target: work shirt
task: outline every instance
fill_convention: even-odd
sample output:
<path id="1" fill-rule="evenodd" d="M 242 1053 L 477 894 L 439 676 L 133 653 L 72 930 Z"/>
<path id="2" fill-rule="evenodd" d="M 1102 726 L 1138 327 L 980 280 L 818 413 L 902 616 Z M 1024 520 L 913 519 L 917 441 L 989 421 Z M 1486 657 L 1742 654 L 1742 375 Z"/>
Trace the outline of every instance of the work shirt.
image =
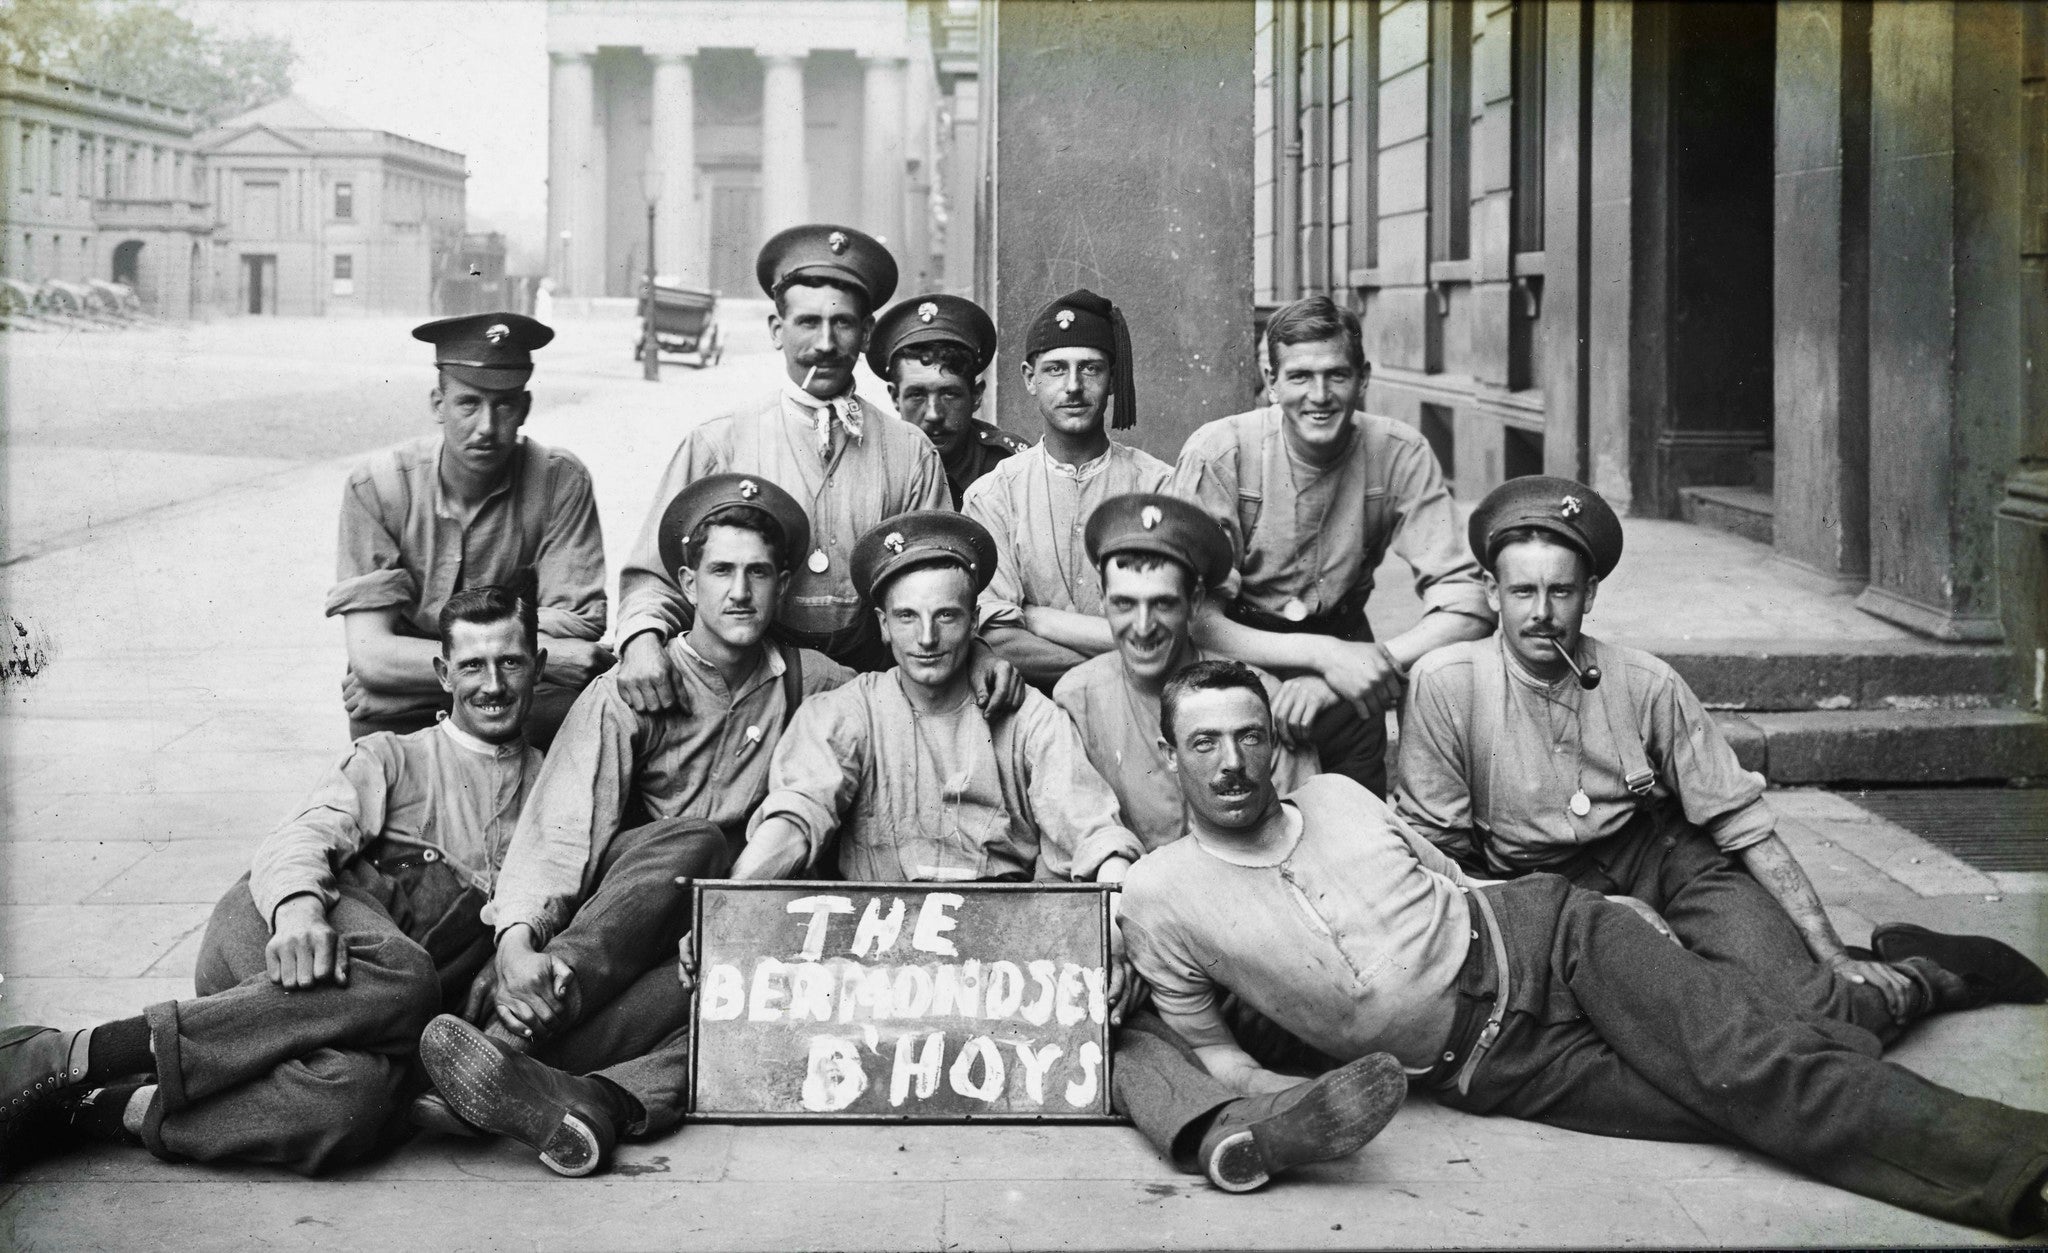
<path id="1" fill-rule="evenodd" d="M 1688 821 L 1702 828 L 1724 852 L 1736 853 L 1771 836 L 1775 820 L 1762 798 L 1765 779 L 1740 767 L 1733 750 L 1690 688 L 1664 661 L 1638 649 L 1584 638 L 1582 656 L 1603 670 L 1603 688 L 1587 692 L 1570 673 L 1550 684 L 1526 672 L 1496 636 L 1437 649 L 1421 658 L 1410 673 L 1397 760 L 1397 804 L 1403 817 L 1439 846 L 1462 857 L 1472 848 L 1474 827 L 1483 831 L 1492 868 L 1522 870 L 1562 861 L 1581 844 L 1617 834 L 1642 805 L 1676 799 Z M 1635 736 L 1656 779 L 1646 798 L 1628 791 L 1619 735 Z M 1617 728 L 1608 719 L 1609 698 L 1624 693 L 1634 725 Z M 1591 807 L 1584 817 L 1571 813 L 1571 796 L 1583 789 Z"/>
<path id="2" fill-rule="evenodd" d="M 1173 468 L 1140 449 L 1112 442 L 1104 454 L 1077 467 L 1058 462 L 1039 444 L 1001 463 L 967 492 L 961 511 L 983 525 L 994 538 L 1000 558 L 993 579 L 978 597 L 978 626 L 1022 626 L 1022 608 L 1029 605 L 1099 616 L 1101 609 L 1100 581 L 1085 555 L 1084 530 L 1089 517 L 1104 500 L 1124 494 L 1165 492 Z"/>
<path id="3" fill-rule="evenodd" d="M 989 423 L 972 419 L 970 428 L 953 455 L 940 454 L 954 508 L 959 509 L 967 489 L 1001 462 L 1029 447 L 1025 442 Z"/>
<path id="4" fill-rule="evenodd" d="M 895 669 L 861 676 L 804 704 L 778 746 L 770 769 L 769 792 L 753 823 L 782 816 L 803 832 L 814 866 L 836 835 L 838 867 L 848 880 L 897 881 L 986 879 L 1017 875 L 1041 881 L 1088 880 L 1111 855 L 1134 859 L 1143 851 L 1137 837 L 1118 822 L 1116 796 L 1091 765 L 1073 725 L 1047 697 L 1028 689 L 1019 709 L 991 724 L 970 699 L 946 712 L 920 713 L 913 708 Z"/>
<path id="5" fill-rule="evenodd" d="M 767 790 L 769 762 L 789 717 L 783 681 L 786 665 L 780 648 L 767 647 L 756 670 L 736 689 L 728 689 L 717 668 L 702 658 L 683 635 L 665 645 L 671 670 L 683 688 L 689 712 L 639 713 L 619 693 L 615 673 L 602 674 L 578 697 L 556 737 L 513 838 L 489 915 L 499 933 L 519 922 L 532 926 L 537 946 L 567 924 L 635 798 L 650 819 L 693 818 L 709 821 L 736 837 Z M 840 686 L 853 673 L 815 651 L 803 650 L 799 661 L 805 697 Z"/>
<path id="6" fill-rule="evenodd" d="M 400 610 L 396 633 L 416 638 L 439 639 L 438 616 L 449 597 L 462 590 L 506 583 L 520 567 L 534 566 L 539 585 L 538 626 L 542 634 L 562 639 L 596 640 L 606 625 L 604 551 L 589 473 L 574 455 L 521 437 L 504 482 L 492 489 L 465 526 L 444 496 L 439 475 L 440 435 L 432 435 L 374 453 L 352 471 L 345 486 L 340 517 L 337 580 L 326 597 L 325 615 L 391 608 Z M 438 704 L 438 693 L 422 703 Z"/>
<path id="7" fill-rule="evenodd" d="M 1090 761 L 1117 795 L 1124 825 L 1136 833 L 1148 852 L 1179 838 L 1186 829 L 1184 801 L 1161 734 L 1158 696 L 1140 691 L 1131 681 L 1120 654 L 1114 651 L 1093 657 L 1070 670 L 1054 688 L 1053 699 L 1078 728 Z M 1274 786 L 1284 794 L 1292 791 L 1322 769 L 1313 747 L 1298 751 L 1276 743 L 1273 765 Z M 1280 685 L 1276 678 L 1256 669 L 1270 700 Z M 1218 658 L 1197 650 L 1191 662 Z"/>
<path id="8" fill-rule="evenodd" d="M 815 414 L 778 390 L 751 405 L 700 425 L 683 438 L 665 471 L 640 534 L 621 570 L 617 641 L 622 645 L 639 632 L 653 630 L 665 641 L 677 635 L 690 619 L 673 571 L 662 569 L 658 528 L 667 505 L 684 486 L 707 475 L 726 472 L 758 474 L 786 490 L 807 508 L 813 549 L 825 553 L 828 566 L 821 574 L 809 568 L 809 553 L 790 553 L 794 573 L 777 618 L 786 628 L 818 637 L 847 628 L 863 612 L 860 595 L 851 578 L 851 555 L 859 538 L 883 519 L 905 511 L 952 507 L 938 453 L 919 429 L 856 395 L 863 411 L 861 436 L 853 437 L 835 426 L 832 436 L 835 461 L 820 457 Z"/>
<path id="9" fill-rule="evenodd" d="M 1192 1046 L 1204 1047 L 1231 1042 L 1219 1008 L 1222 991 L 1233 992 L 1264 1016 L 1318 1050 L 1344 1061 L 1386 1050 L 1414 1071 L 1435 1064 L 1449 1028 L 1449 1006 L 1469 945 L 1476 939 L 1461 871 L 1363 787 L 1342 776 L 1321 774 L 1283 801 L 1299 839 L 1264 865 L 1242 862 L 1195 836 L 1158 849 L 1134 865 L 1123 882 L 1120 922 L 1132 962 L 1154 990 L 1155 1003 L 1170 1019 Z"/>
<path id="10" fill-rule="evenodd" d="M 1200 505 L 1223 525 L 1232 542 L 1236 565 L 1224 594 L 1261 613 L 1284 616 L 1290 602 L 1298 601 L 1311 619 L 1333 613 L 1347 600 L 1362 605 L 1374 586 L 1375 573 L 1390 548 L 1410 565 L 1425 612 L 1452 610 L 1492 624 L 1481 579 L 1435 456 L 1419 432 L 1392 419 L 1357 411 L 1347 447 L 1336 464 L 1322 468 L 1299 460 L 1289 449 L 1282 410 L 1271 406 L 1211 421 L 1186 441 L 1174 472 L 1172 492 Z"/>
<path id="11" fill-rule="evenodd" d="M 447 861 L 466 884 L 488 894 L 511 839 L 522 807 L 541 768 L 542 753 L 521 741 L 491 746 L 445 721 L 409 734 L 374 733 L 357 740 L 337 766 L 320 781 L 302 809 L 263 840 L 252 859 L 250 892 L 265 920 L 272 920 L 279 904 L 294 894 L 311 893 L 329 910 L 338 900 L 337 871 L 375 841 L 428 850 Z"/>

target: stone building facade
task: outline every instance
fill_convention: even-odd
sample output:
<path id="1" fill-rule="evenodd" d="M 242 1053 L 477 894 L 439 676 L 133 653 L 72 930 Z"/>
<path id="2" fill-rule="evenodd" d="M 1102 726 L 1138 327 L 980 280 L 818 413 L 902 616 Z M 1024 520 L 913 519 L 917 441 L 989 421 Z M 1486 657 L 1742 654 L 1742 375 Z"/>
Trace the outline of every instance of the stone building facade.
<path id="1" fill-rule="evenodd" d="M 180 109 L 52 75 L 0 68 L 0 164 L 6 191 L 0 198 L 0 274 L 34 284 L 52 278 L 76 282 L 98 279 L 123 282 L 135 288 L 147 308 L 163 316 L 186 317 L 206 302 L 214 225 L 204 186 L 203 163 L 194 146 L 197 117 Z"/>
<path id="2" fill-rule="evenodd" d="M 288 97 L 226 121 L 197 137 L 208 198 L 216 213 L 216 294 L 227 311 L 248 314 L 320 315 L 380 312 L 425 314 L 433 309 L 433 283 L 446 262 L 461 246 L 466 221 L 464 155 L 359 124 Z"/>
<path id="3" fill-rule="evenodd" d="M 1541 471 L 1582 477 L 1634 514 L 1711 520 L 1773 544 L 1781 557 L 1855 590 L 1865 610 L 1939 639 L 2041 641 L 2043 536 L 2048 534 L 2048 395 L 2030 363 L 2048 352 L 2048 107 L 2043 107 L 2048 18 L 2040 5 L 1876 0 L 1652 4 L 1463 0 L 1257 0 L 1253 295 L 1262 310 L 1305 293 L 1329 292 L 1361 312 L 1374 369 L 1371 406 L 1421 427 L 1468 501 L 1507 477 Z"/>
<path id="4" fill-rule="evenodd" d="M 939 168 L 941 155 L 960 143 L 952 97 L 963 76 L 972 110 L 973 52 L 948 51 L 948 38 L 972 37 L 974 5 L 951 0 L 798 0 L 769 4 L 698 0 L 550 0 L 547 36 L 550 60 L 548 266 L 557 296 L 631 296 L 647 268 L 647 193 L 656 199 L 655 260 L 662 275 L 736 295 L 754 295 L 753 259 L 765 238 L 788 224 L 821 220 L 852 224 L 885 240 L 901 265 L 904 291 L 964 287 L 971 281 L 972 255 L 951 255 L 972 233 L 947 231 L 949 188 Z"/>

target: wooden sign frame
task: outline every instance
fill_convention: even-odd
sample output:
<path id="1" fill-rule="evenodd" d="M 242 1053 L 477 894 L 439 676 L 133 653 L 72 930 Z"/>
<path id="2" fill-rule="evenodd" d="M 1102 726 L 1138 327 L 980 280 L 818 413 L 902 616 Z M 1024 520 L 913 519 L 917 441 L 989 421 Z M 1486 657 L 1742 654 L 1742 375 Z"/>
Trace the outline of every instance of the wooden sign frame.
<path id="1" fill-rule="evenodd" d="M 899 883 L 802 880 L 752 881 L 708 880 L 693 882 L 691 953 L 697 967 L 698 986 L 691 993 L 687 1119 L 698 1121 L 743 1124 L 781 1122 L 948 1123 L 1120 1123 L 1128 1120 L 1112 1109 L 1112 1030 L 1105 1015 L 1093 1037 L 1100 1049 L 1098 1110 L 1025 1112 L 1010 1110 L 982 1113 L 961 1110 L 886 1112 L 851 1112 L 803 1110 L 702 1110 L 699 1101 L 704 1056 L 705 900 L 708 894 L 768 892 L 777 894 L 887 897 L 955 893 L 970 897 L 1012 894 L 1087 893 L 1100 897 L 1097 935 L 1105 988 L 1113 969 L 1110 896 L 1116 886 L 1090 883 L 934 882 Z"/>

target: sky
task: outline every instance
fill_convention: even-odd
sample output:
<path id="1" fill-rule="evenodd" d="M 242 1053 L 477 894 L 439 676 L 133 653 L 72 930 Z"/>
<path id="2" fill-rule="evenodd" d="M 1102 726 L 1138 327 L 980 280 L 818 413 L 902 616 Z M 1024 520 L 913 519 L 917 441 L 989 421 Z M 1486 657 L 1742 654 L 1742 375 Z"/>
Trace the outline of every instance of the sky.
<path id="1" fill-rule="evenodd" d="M 294 69 L 295 92 L 310 103 L 346 114 L 360 123 L 467 154 L 470 177 L 466 194 L 470 230 L 504 230 L 515 251 L 514 269 L 523 255 L 536 254 L 545 235 L 548 71 L 544 0 L 182 0 L 178 7 L 195 21 L 232 33 L 273 33 L 290 38 L 299 57 Z"/>

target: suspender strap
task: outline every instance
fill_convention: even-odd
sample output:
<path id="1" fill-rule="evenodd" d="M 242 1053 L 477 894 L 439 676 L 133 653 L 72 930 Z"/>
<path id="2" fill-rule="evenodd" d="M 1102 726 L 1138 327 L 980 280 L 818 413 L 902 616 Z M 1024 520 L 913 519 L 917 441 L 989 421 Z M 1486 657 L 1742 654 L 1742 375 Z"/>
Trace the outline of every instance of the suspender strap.
<path id="1" fill-rule="evenodd" d="M 1628 689 L 1628 667 L 1621 657 L 1607 654 L 1605 646 L 1589 637 L 1582 637 L 1582 651 L 1587 655 L 1589 664 L 1600 666 L 1604 680 L 1597 690 L 1628 790 L 1638 797 L 1648 797 L 1655 783 L 1655 772 L 1649 767 L 1636 715 Z"/>
<path id="2" fill-rule="evenodd" d="M 1466 711 L 1469 722 L 1467 742 L 1472 759 L 1466 763 L 1471 830 L 1477 858 L 1481 866 L 1491 866 L 1487 845 L 1492 831 L 1492 804 L 1495 776 L 1501 753 L 1502 716 L 1507 696 L 1507 678 L 1499 642 L 1494 647 L 1477 649 L 1473 661 L 1473 693 L 1470 707 Z"/>
<path id="3" fill-rule="evenodd" d="M 1510 978 L 1507 952 L 1502 932 L 1490 901 L 1481 890 L 1467 890 L 1467 901 L 1478 906 L 1478 913 L 1483 917 L 1496 968 L 1496 994 L 1492 1010 L 1456 1077 L 1456 1085 L 1460 1095 L 1465 1095 L 1484 1055 L 1493 1045 L 1501 1032 L 1509 1000 Z"/>
<path id="4" fill-rule="evenodd" d="M 782 729 L 786 730 L 804 696 L 801 650 L 793 645 L 778 643 L 774 646 L 779 650 L 784 666 L 782 681 L 785 709 Z"/>

